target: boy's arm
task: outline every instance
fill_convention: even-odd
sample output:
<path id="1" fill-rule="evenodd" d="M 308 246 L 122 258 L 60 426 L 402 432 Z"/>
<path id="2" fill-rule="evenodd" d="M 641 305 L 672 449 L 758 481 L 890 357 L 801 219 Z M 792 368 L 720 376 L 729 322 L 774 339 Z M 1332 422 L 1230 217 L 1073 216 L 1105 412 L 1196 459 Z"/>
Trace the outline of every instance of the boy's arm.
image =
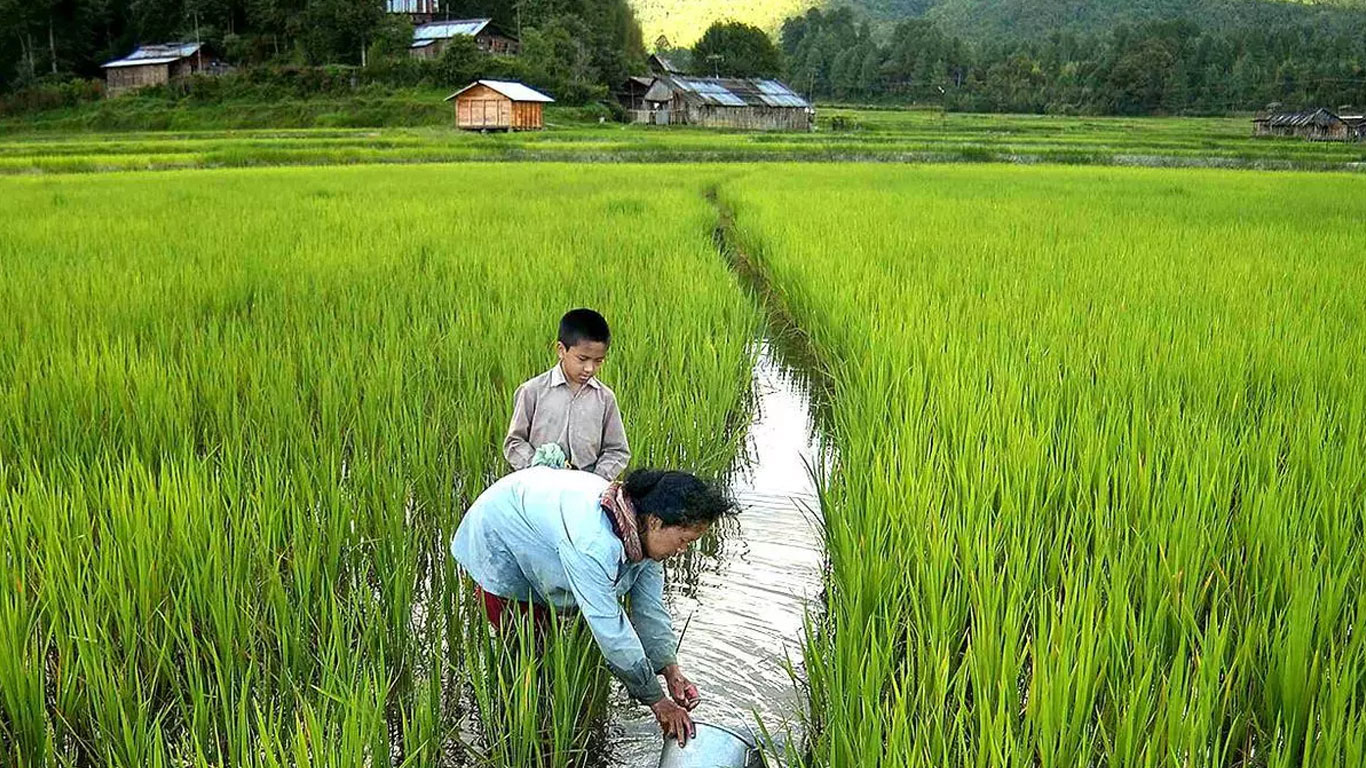
<path id="1" fill-rule="evenodd" d="M 594 469 L 594 473 L 608 480 L 613 480 L 627 467 L 631 455 L 619 409 L 615 397 L 611 396 L 604 414 L 603 435 L 599 457 Z"/>
<path id="2" fill-rule="evenodd" d="M 535 411 L 534 393 L 524 383 L 517 390 L 514 396 L 514 408 L 512 417 L 503 446 L 503 454 L 514 470 L 521 470 L 530 466 L 535 454 L 535 449 L 529 442 L 531 421 Z"/>

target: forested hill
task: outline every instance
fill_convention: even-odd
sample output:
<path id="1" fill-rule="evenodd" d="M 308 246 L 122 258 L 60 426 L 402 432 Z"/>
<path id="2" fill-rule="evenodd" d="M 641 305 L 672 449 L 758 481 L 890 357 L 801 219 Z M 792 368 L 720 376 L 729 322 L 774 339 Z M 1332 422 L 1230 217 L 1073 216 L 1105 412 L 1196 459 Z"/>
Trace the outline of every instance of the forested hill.
<path id="1" fill-rule="evenodd" d="M 1104 34 L 1119 25 L 1182 19 L 1195 23 L 1205 30 L 1220 31 L 1257 26 L 1301 26 L 1358 28 L 1366 12 L 1366 0 L 1326 0 L 1319 2 L 1296 2 L 1292 0 L 849 0 L 831 5 L 848 5 L 867 17 L 885 23 L 925 17 L 938 22 L 942 30 L 974 42 L 1005 38 L 1023 39 L 1044 37 L 1057 32 L 1079 35 Z"/>
<path id="2" fill-rule="evenodd" d="M 732 18 L 776 33 L 783 19 L 800 14 L 812 6 L 827 10 L 847 6 L 883 27 L 902 21 L 925 18 L 938 22 L 941 30 L 975 43 L 992 40 L 1037 38 L 1059 32 L 1076 35 L 1105 34 L 1118 25 L 1184 19 L 1212 32 L 1255 26 L 1303 26 L 1349 28 L 1366 14 L 1366 0 L 1320 0 L 1316 3 L 1291 0 L 752 0 L 743 4 L 725 0 L 629 0 L 649 43 L 662 33 L 677 45 L 691 45 L 711 22 Z"/>

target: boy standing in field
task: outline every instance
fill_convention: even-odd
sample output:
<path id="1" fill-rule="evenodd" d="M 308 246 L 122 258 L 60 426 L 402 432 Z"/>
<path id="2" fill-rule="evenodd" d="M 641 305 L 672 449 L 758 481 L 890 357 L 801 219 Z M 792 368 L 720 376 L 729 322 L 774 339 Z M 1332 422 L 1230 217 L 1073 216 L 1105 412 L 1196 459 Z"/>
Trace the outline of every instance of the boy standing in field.
<path id="1" fill-rule="evenodd" d="M 628 464 L 630 452 L 614 392 L 595 378 L 605 359 L 610 343 L 610 330 L 604 318 L 594 310 L 581 308 L 566 313 L 560 321 L 556 351 L 559 361 L 552 369 L 523 383 L 514 395 L 514 412 L 504 444 L 504 455 L 514 470 L 525 469 L 535 463 L 558 465 L 591 472 L 612 481 Z"/>

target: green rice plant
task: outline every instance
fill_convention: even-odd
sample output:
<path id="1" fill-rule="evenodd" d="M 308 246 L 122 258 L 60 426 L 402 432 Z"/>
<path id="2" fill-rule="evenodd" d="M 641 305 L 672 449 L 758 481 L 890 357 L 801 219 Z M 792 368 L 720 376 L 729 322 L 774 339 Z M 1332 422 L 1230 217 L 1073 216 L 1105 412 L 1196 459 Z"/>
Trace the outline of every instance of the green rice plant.
<path id="1" fill-rule="evenodd" d="M 1366 389 L 1361 380 L 1366 325 L 1364 203 L 1352 176 L 1005 166 L 775 167 L 727 181 L 719 197 L 733 211 L 736 236 L 809 338 L 833 383 L 832 430 L 838 452 L 823 503 L 829 568 L 826 601 L 804 653 L 811 694 L 808 747 L 816 764 L 911 766 L 1336 766 L 1361 755 L 1363 576 L 1362 526 L 1366 519 Z"/>
<path id="2" fill-rule="evenodd" d="M 0 543 L 0 764 L 432 765 L 461 758 L 458 724 L 471 708 L 464 589 L 446 551 L 465 505 L 503 470 L 499 450 L 515 385 L 551 366 L 554 324 L 571 306 L 596 306 L 613 322 L 616 339 L 603 379 L 617 390 L 638 464 L 723 468 L 736 448 L 733 411 L 743 408 L 755 315 L 711 245 L 712 218 L 698 171 L 658 175 L 637 167 L 604 167 L 601 174 L 546 164 L 298 169 L 116 174 L 1 179 L 0 287 Z M 558 707 L 605 684 L 576 664 L 587 657 L 581 639 L 542 659 L 547 690 L 527 705 L 550 704 L 549 743 L 572 756 L 597 710 Z M 543 734 L 524 732 L 507 754 L 537 755 Z"/>
<path id="3" fill-rule="evenodd" d="M 501 633 L 489 631 L 480 607 L 472 610 L 465 639 L 471 692 L 477 705 L 483 749 L 476 752 L 478 762 L 489 765 L 530 765 L 560 767 L 586 764 L 591 756 L 597 730 L 606 714 L 609 673 L 600 655 L 593 653 L 593 640 L 585 622 L 575 617 L 555 614 L 540 628 L 529 617 L 507 612 Z"/>

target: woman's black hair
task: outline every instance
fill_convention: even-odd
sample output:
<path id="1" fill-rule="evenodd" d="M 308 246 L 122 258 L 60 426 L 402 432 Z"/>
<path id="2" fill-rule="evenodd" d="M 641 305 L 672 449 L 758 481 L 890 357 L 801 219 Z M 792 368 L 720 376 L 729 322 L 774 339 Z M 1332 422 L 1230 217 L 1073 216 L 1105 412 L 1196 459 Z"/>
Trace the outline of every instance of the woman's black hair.
<path id="1" fill-rule="evenodd" d="M 721 490 L 689 473 L 680 471 L 638 469 L 631 472 L 623 481 L 623 489 L 634 505 L 638 514 L 657 516 L 665 526 L 680 526 L 691 527 L 712 523 L 735 512 L 734 504 Z"/>

